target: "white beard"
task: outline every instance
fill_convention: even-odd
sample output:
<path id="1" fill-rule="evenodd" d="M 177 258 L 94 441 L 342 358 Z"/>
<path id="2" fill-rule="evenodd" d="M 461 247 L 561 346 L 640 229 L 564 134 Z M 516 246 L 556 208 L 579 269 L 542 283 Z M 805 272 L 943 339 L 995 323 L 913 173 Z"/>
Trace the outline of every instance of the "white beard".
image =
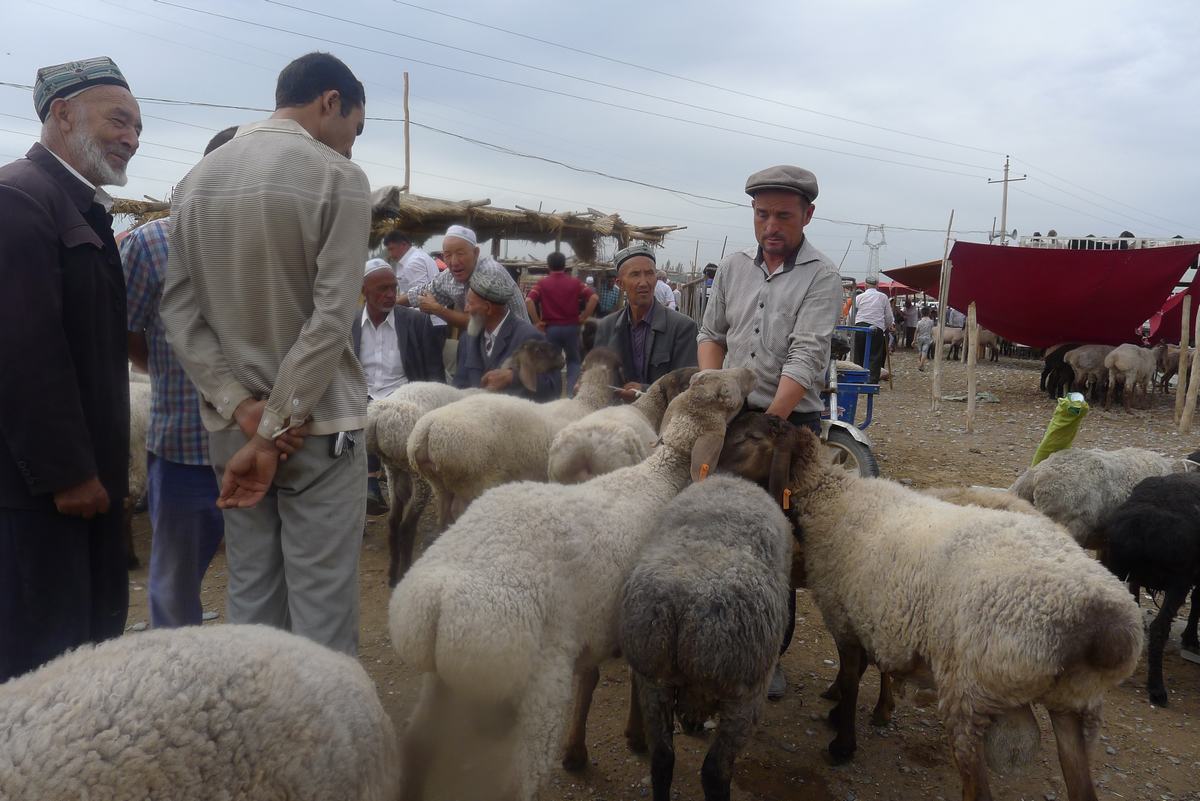
<path id="1" fill-rule="evenodd" d="M 98 185 L 125 186 L 128 180 L 126 170 L 115 168 L 107 162 L 103 148 L 89 133 L 79 128 L 74 128 L 67 136 L 67 146 L 82 162 L 83 169 L 79 171 L 87 176 L 99 177 Z"/>
<path id="2" fill-rule="evenodd" d="M 467 330 L 467 334 L 473 337 L 478 337 L 484 330 L 485 321 L 483 317 L 476 315 L 471 315 L 469 319 Z"/>

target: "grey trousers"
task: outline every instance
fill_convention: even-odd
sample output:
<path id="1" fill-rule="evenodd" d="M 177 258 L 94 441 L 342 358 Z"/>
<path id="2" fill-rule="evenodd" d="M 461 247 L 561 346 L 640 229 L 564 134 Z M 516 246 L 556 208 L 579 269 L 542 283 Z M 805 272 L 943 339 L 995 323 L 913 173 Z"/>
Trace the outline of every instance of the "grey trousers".
<path id="1" fill-rule="evenodd" d="M 358 567 L 366 510 L 366 451 L 362 432 L 354 432 L 356 444 L 334 459 L 329 454 L 334 436 L 308 436 L 302 449 L 280 464 L 273 486 L 256 508 L 224 510 L 225 535 L 228 576 L 228 620 L 233 623 L 258 623 L 288 630 L 339 651 L 355 655 L 358 642 Z M 226 463 L 247 440 L 239 430 L 210 432 L 210 455 L 219 481 Z"/>

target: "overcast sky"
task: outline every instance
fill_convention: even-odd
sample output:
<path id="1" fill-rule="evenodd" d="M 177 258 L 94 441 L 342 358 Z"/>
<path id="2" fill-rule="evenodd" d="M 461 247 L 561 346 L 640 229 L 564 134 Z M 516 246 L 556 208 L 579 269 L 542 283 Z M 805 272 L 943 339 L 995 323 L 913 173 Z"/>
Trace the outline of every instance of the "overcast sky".
<path id="1" fill-rule="evenodd" d="M 771 164 L 792 163 L 814 170 L 822 187 L 809 238 L 837 263 L 849 246 L 842 273 L 861 276 L 867 268 L 864 222 L 887 225 L 883 268 L 939 258 L 950 209 L 961 240 L 985 241 L 1001 206 L 1000 174 L 1006 152 L 1028 180 L 1010 185 L 1008 229 L 1112 236 L 1127 228 L 1139 236 L 1199 235 L 1197 71 L 1191 63 L 1200 20 L 1189 2 L 841 2 L 609 2 L 604 4 L 515 0 L 506 3 L 372 0 L 169 0 L 4 0 L 0 5 L 0 81 L 32 85 L 37 67 L 105 53 L 117 61 L 138 97 L 270 108 L 277 74 L 290 59 L 317 48 L 345 60 L 366 85 L 368 117 L 402 117 L 401 72 L 410 72 L 412 122 L 541 157 L 710 198 L 702 200 L 509 155 L 426 129 L 412 129 L 413 192 L 451 199 L 490 198 L 494 205 L 614 211 L 631 223 L 687 225 L 666 240 L 667 257 L 691 262 L 698 240 L 700 264 L 718 260 L 726 236 L 730 250 L 754 245 L 744 188 L 746 175 Z M 266 116 L 261 113 L 142 102 L 144 138 L 120 197 L 164 196 L 220 128 Z M 375 186 L 403 182 L 402 125 L 370 119 L 353 153 Z M 23 154 L 39 130 L 29 90 L 0 87 L 0 153 L 5 161 Z M 510 256 L 545 253 L 545 247 L 511 243 Z M 483 26 L 493 26 L 596 54 L 576 52 Z"/>

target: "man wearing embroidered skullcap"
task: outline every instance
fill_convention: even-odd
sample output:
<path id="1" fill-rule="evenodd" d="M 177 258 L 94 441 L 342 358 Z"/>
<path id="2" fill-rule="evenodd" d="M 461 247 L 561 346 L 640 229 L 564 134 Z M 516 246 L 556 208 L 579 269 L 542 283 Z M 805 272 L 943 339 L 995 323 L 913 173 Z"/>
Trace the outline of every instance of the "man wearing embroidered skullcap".
<path id="1" fill-rule="evenodd" d="M 30 670 L 76 646 L 122 634 L 128 609 L 128 579 L 122 509 L 127 494 L 129 418 L 125 283 L 109 211 L 112 200 L 102 187 L 126 184 L 126 167 L 137 150 L 142 124 L 139 107 L 117 65 L 104 56 L 39 69 L 34 85 L 34 109 L 42 124 L 40 138 L 21 159 L 0 167 L 0 386 L 0 682 Z"/>
<path id="2" fill-rule="evenodd" d="M 349 159 L 365 120 L 365 88 L 346 64 L 328 53 L 313 52 L 292 61 L 279 74 L 272 117 L 241 126 L 232 140 L 204 158 L 174 190 L 167 278 L 160 309 L 170 345 L 199 392 L 213 466 L 222 479 L 218 504 L 223 509 L 228 573 L 227 611 L 230 622 L 263 624 L 286 629 L 336 650 L 354 654 L 358 643 L 358 562 L 366 511 L 366 453 L 361 430 L 366 424 L 367 384 L 351 342 L 370 234 L 370 188 L 364 171 Z"/>
<path id="3" fill-rule="evenodd" d="M 495 276 L 514 290 L 505 304 L 516 318 L 528 322 L 529 318 L 522 295 L 507 270 L 489 255 L 481 254 L 475 232 L 471 229 L 460 225 L 451 225 L 443 238 L 443 257 L 449 267 L 430 282 L 414 287 L 398 297 L 398 303 L 416 307 L 461 329 L 467 329 L 469 316 L 465 309 L 468 285 L 472 276 L 477 272 Z"/>
<path id="4" fill-rule="evenodd" d="M 618 283 L 626 296 L 626 304 L 623 309 L 600 320 L 597 325 L 595 345 L 612 348 L 621 356 L 626 383 L 618 395 L 627 402 L 631 401 L 650 384 L 677 368 L 697 366 L 696 338 L 697 326 L 690 318 L 670 308 L 656 298 L 658 283 L 654 250 L 646 244 L 638 243 L 619 251 L 614 258 Z"/>
<path id="5" fill-rule="evenodd" d="M 781 417 L 820 434 L 822 401 L 819 393 L 828 367 L 832 334 L 842 300 L 841 282 L 835 265 L 808 240 L 804 230 L 813 217 L 818 188 L 814 173 L 796 166 L 780 165 L 756 172 L 747 179 L 745 190 L 752 199 L 753 220 L 758 247 L 727 255 L 716 272 L 698 336 L 700 368 L 748 367 L 756 374 L 756 384 L 746 401 L 750 408 Z M 779 699 L 786 690 L 786 680 L 778 664 L 768 690 L 768 698 Z M 794 592 L 791 597 L 793 613 L 786 640 L 794 629 Z"/>
<path id="6" fill-rule="evenodd" d="M 454 385 L 464 389 L 481 387 L 488 391 L 505 393 L 540 401 L 555 400 L 561 395 L 560 361 L 556 370 L 535 376 L 530 374 L 518 375 L 515 370 L 505 366 L 506 360 L 527 340 L 545 340 L 544 335 L 528 322 L 515 316 L 511 308 L 512 297 L 520 294 L 510 277 L 493 271 L 476 269 L 470 278 L 465 303 L 469 321 L 458 348 Z"/>

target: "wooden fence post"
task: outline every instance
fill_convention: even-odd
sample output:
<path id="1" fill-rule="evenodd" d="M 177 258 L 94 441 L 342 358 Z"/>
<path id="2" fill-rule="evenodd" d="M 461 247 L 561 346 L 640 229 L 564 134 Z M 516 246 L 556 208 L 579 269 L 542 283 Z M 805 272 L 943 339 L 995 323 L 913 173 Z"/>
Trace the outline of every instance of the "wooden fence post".
<path id="1" fill-rule="evenodd" d="M 944 247 L 944 253 L 939 276 L 939 301 L 938 324 L 934 343 L 935 349 L 934 366 L 931 393 L 931 410 L 936 410 L 940 407 L 941 395 L 941 370 L 943 358 L 943 352 L 945 320 L 945 314 L 948 301 L 949 281 L 952 264 L 949 260 L 950 238 L 955 210 L 951 210 Z"/>
<path id="2" fill-rule="evenodd" d="M 1177 376 L 1177 389 L 1174 412 L 1174 423 L 1179 424 L 1182 415 L 1188 382 L 1189 368 L 1187 357 L 1191 320 L 1190 315 L 1192 298 L 1190 294 L 1185 296 L 1182 302 L 1182 308 L 1180 342 L 1180 358 Z"/>
<path id="3" fill-rule="evenodd" d="M 979 336 L 978 331 L 975 302 L 971 301 L 968 308 L 967 321 L 963 347 L 967 349 L 967 410 L 966 427 L 967 433 L 973 433 L 976 410 L 976 376 L 977 348 Z"/>
<path id="4" fill-rule="evenodd" d="M 1191 376 L 1186 391 L 1186 399 L 1179 425 L 1179 433 L 1186 436 L 1190 431 L 1192 420 L 1196 409 L 1198 392 L 1200 392 L 1200 347 L 1196 347 L 1194 351 L 1189 371 Z M 1196 316 L 1193 338 L 1200 345 L 1200 312 Z M 1187 353 L 1181 350 L 1181 365 Z"/>

